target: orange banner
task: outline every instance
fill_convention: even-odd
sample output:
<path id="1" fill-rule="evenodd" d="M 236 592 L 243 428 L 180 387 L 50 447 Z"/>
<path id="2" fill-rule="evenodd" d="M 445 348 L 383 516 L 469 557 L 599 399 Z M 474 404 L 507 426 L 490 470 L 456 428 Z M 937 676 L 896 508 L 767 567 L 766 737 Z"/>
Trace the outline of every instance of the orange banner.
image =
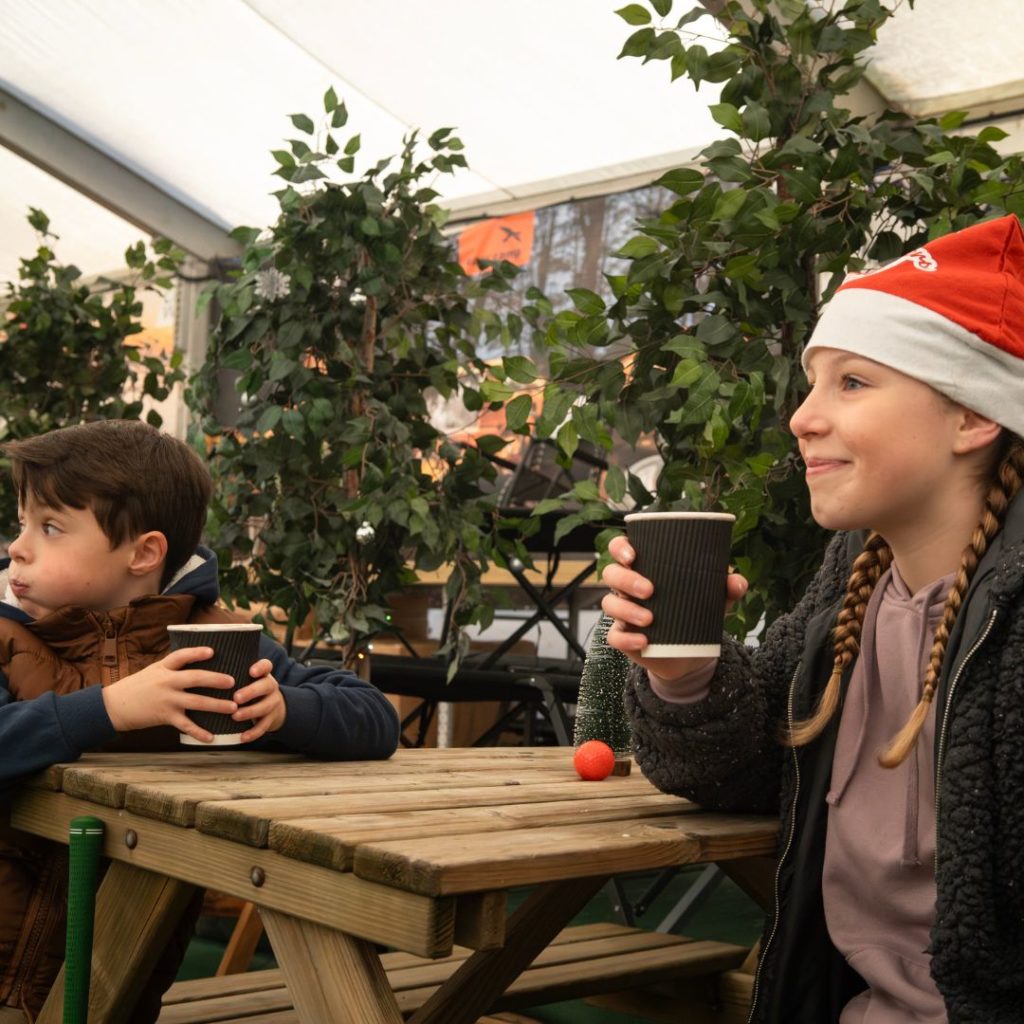
<path id="1" fill-rule="evenodd" d="M 458 244 L 459 263 L 467 274 L 474 275 L 482 272 L 477 260 L 506 260 L 518 266 L 525 266 L 531 258 L 534 233 L 535 214 L 531 211 L 504 217 L 488 219 L 469 226 L 459 235 Z"/>

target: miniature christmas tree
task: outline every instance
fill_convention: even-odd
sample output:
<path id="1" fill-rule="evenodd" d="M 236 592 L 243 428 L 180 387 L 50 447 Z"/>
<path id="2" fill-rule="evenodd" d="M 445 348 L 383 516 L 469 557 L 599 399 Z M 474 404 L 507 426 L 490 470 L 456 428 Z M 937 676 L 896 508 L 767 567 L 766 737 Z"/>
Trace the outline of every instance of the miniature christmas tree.
<path id="1" fill-rule="evenodd" d="M 607 743 L 615 753 L 617 761 L 628 761 L 631 745 L 631 731 L 624 706 L 623 693 L 631 663 L 622 653 L 608 645 L 606 639 L 612 620 L 603 614 L 594 628 L 581 676 L 574 731 L 574 746 L 578 747 L 588 740 L 597 739 Z"/>

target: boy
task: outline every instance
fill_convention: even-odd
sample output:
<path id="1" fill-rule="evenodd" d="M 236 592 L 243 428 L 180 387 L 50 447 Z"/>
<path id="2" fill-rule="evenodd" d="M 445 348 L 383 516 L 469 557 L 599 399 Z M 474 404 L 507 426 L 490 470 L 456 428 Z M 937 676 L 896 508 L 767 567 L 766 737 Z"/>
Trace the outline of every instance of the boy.
<path id="1" fill-rule="evenodd" d="M 167 624 L 238 620 L 219 606 L 216 558 L 198 544 L 212 487 L 207 469 L 189 446 L 138 421 L 104 421 L 71 427 L 5 445 L 19 499 L 20 533 L 0 567 L 0 789 L 54 763 L 72 761 L 89 749 L 179 750 L 178 731 L 208 743 L 213 737 L 186 717 L 186 708 L 225 712 L 253 723 L 241 740 L 323 759 L 389 758 L 397 746 L 398 722 L 393 708 L 378 690 L 344 670 L 301 667 L 267 636 L 260 637 L 260 660 L 250 668 L 253 681 L 230 701 L 188 693 L 188 687 L 231 687 L 231 677 L 189 667 L 213 654 L 207 647 L 169 652 Z M 65 848 L 35 839 L 0 824 L 0 1022 L 34 1020 L 63 961 L 66 888 Z M 130 1019 L 139 1024 L 157 1019 L 160 995 L 173 979 L 198 909 L 197 900 Z"/>

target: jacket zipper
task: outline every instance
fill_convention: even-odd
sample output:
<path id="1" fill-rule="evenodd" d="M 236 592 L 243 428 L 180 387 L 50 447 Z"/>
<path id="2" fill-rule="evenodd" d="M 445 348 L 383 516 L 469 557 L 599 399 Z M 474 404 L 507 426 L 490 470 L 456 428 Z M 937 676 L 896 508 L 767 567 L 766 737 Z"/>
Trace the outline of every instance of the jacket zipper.
<path id="1" fill-rule="evenodd" d="M 935 801 L 936 836 L 934 859 L 935 873 L 938 874 L 938 847 L 940 802 L 942 771 L 949 725 L 956 688 L 967 665 L 987 639 L 993 629 L 1002 609 L 998 606 L 993 609 L 982 633 L 968 651 L 958 667 L 956 673 L 951 682 L 945 706 L 938 740 L 936 762 Z"/>
<path id="2" fill-rule="evenodd" d="M 103 641 L 101 659 L 101 664 L 108 682 L 116 682 L 119 677 L 119 663 L 117 653 L 117 642 L 118 636 L 116 628 L 109 617 L 104 616 L 102 621 L 103 635 Z"/>
<path id="3" fill-rule="evenodd" d="M 795 780 L 787 838 L 785 845 L 777 863 L 774 879 L 774 910 L 772 927 L 760 953 L 752 990 L 751 1006 L 746 1024 L 751 1024 L 756 1011 L 760 985 L 762 967 L 778 929 L 781 909 L 780 905 L 779 886 L 782 867 L 791 850 L 795 834 L 796 815 L 801 781 L 798 756 L 795 748 L 791 745 L 790 750 L 793 761 Z M 787 706 L 787 718 L 791 734 L 794 726 L 794 707 L 795 687 L 800 670 L 799 663 L 790 682 Z"/>

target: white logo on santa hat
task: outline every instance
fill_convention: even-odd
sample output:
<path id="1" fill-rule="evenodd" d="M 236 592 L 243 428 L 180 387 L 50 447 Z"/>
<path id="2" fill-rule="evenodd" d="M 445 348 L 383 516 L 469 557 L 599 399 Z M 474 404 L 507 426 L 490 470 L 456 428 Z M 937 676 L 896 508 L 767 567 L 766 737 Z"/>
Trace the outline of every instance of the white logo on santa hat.
<path id="1" fill-rule="evenodd" d="M 920 247 L 874 270 L 864 272 L 861 276 L 868 276 L 889 270 L 900 264 L 909 262 L 917 270 L 928 272 L 935 272 L 938 268 L 938 263 L 925 247 Z"/>

